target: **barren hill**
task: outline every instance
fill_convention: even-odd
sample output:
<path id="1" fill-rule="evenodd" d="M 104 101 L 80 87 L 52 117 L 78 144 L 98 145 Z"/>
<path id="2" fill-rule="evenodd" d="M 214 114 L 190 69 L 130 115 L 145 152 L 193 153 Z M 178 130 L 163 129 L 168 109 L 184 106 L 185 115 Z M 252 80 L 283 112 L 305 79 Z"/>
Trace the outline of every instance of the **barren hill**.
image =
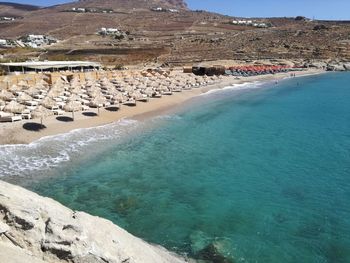
<path id="1" fill-rule="evenodd" d="M 14 3 L 6 2 L 0 2 L 0 16 L 16 16 L 14 17 L 22 16 L 26 14 L 28 14 L 28 12 L 34 11 L 39 9 L 39 7 L 31 5 L 27 5 Z"/>
<path id="2" fill-rule="evenodd" d="M 101 8 L 105 8 L 117 10 L 124 10 L 143 9 L 147 9 L 155 7 L 171 8 L 186 9 L 187 7 L 186 3 L 182 0 L 81 0 L 76 2 L 62 5 L 60 7 L 66 8 L 67 7 L 87 7 L 94 8 L 98 7 Z"/>
<path id="3" fill-rule="evenodd" d="M 60 43 L 26 55 L 34 57 L 42 54 L 41 58 L 54 59 L 91 59 L 110 64 L 129 64 L 155 62 L 160 63 L 187 64 L 204 60 L 227 59 L 287 58 L 320 59 L 334 59 L 339 58 L 350 59 L 350 24 L 341 22 L 302 20 L 291 18 L 277 18 L 255 19 L 260 23 L 270 24 L 269 28 L 259 28 L 250 26 L 236 25 L 231 22 L 236 18 L 208 12 L 202 12 L 188 10 L 184 1 L 180 0 L 87 0 L 31 11 L 27 11 L 23 19 L 8 23 L 0 23 L 0 38 L 17 38 L 28 33 L 46 34 L 58 38 Z M 128 33 L 128 37 L 121 39 L 100 36 L 95 33 L 102 27 L 113 27 Z M 114 13 L 87 13 L 67 12 L 73 7 L 105 8 L 113 9 Z M 150 10 L 155 7 L 173 8 L 180 12 L 157 12 Z M 5 55 L 10 51 L 4 50 Z"/>

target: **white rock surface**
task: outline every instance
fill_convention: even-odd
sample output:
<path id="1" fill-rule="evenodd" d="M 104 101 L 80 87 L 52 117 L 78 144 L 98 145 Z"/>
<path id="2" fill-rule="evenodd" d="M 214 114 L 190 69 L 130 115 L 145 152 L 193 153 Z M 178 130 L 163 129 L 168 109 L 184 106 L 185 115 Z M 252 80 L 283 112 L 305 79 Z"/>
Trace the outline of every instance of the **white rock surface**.
<path id="1" fill-rule="evenodd" d="M 168 251 L 161 247 L 152 245 L 134 236 L 107 220 L 89 215 L 83 212 L 76 212 L 69 209 L 49 198 L 45 198 L 22 188 L 0 181 L 0 262 L 13 263 L 71 262 L 78 263 L 149 263 L 179 263 L 188 261 Z"/>

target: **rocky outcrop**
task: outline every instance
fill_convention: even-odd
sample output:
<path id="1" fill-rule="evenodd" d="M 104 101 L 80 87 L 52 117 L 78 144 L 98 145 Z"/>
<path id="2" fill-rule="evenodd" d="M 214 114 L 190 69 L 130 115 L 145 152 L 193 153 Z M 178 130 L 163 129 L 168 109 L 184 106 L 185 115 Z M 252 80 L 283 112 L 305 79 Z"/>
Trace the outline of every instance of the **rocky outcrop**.
<path id="1" fill-rule="evenodd" d="M 344 64 L 340 64 L 336 63 L 338 64 L 328 64 L 326 68 L 327 71 L 346 71 L 346 70 L 344 66 Z"/>
<path id="2" fill-rule="evenodd" d="M 17 262 L 36 263 L 47 262 L 51 263 L 62 262 L 87 263 L 148 263 L 175 263 L 188 262 L 183 258 L 169 252 L 162 247 L 151 245 L 140 239 L 135 237 L 107 220 L 89 215 L 83 212 L 72 211 L 52 199 L 43 197 L 17 186 L 0 181 L 0 262 L 13 263 Z"/>
<path id="3" fill-rule="evenodd" d="M 304 63 L 304 67 L 309 68 L 313 68 L 324 69 L 328 71 L 349 71 L 350 69 L 350 62 L 345 62 L 333 61 L 329 62 L 325 61 L 311 61 L 313 62 L 308 62 Z"/>

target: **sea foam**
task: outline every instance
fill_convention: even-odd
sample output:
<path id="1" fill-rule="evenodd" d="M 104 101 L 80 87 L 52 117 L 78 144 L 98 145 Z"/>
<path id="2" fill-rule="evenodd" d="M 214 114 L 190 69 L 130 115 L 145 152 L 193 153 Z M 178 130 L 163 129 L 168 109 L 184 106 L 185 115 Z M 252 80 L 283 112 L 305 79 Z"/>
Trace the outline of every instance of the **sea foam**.
<path id="1" fill-rule="evenodd" d="M 216 93 L 220 93 L 230 91 L 235 91 L 248 89 L 252 89 L 261 88 L 262 85 L 267 83 L 266 82 L 254 81 L 256 82 L 249 82 L 238 84 L 234 84 L 230 86 L 227 86 L 223 88 L 213 89 L 206 92 L 198 96 L 203 96 L 210 95 Z"/>
<path id="2" fill-rule="evenodd" d="M 56 167 L 65 162 L 69 162 L 73 156 L 78 156 L 88 151 L 92 151 L 103 142 L 114 141 L 121 138 L 122 134 L 128 133 L 140 124 L 137 120 L 123 119 L 107 125 L 91 128 L 77 129 L 70 132 L 58 135 L 44 137 L 36 141 L 29 144 L 11 145 L 6 145 L 0 146 L 0 177 L 20 176 L 20 177 L 32 175 L 33 171 L 44 171 Z"/>

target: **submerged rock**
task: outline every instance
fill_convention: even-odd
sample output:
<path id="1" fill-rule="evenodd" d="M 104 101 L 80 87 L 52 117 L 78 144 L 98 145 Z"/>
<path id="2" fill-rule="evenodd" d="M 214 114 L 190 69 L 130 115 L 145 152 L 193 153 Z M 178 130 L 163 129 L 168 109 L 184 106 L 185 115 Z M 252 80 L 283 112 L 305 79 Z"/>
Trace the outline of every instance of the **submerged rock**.
<path id="1" fill-rule="evenodd" d="M 42 197 L 23 188 L 0 181 L 0 262 L 12 263 L 19 262 L 31 263 L 38 262 L 45 262 L 54 263 L 58 262 L 89 263 L 115 263 L 119 262 L 130 263 L 167 263 L 174 263 L 187 262 L 185 259 L 167 251 L 162 247 L 151 245 L 140 239 L 135 237 L 107 220 L 89 215 L 83 212 L 74 212 L 51 199 Z"/>
<path id="2" fill-rule="evenodd" d="M 191 249 L 193 255 L 194 253 L 194 255 L 198 253 L 202 250 L 206 248 L 212 241 L 204 232 L 200 231 L 195 231 L 190 235 Z"/>
<path id="3" fill-rule="evenodd" d="M 137 198 L 132 196 L 130 196 L 126 197 L 118 198 L 116 201 L 115 207 L 115 211 L 120 215 L 125 216 L 129 213 L 129 211 L 133 210 L 137 207 L 139 202 L 138 202 Z"/>
<path id="4" fill-rule="evenodd" d="M 221 248 L 222 249 L 218 243 L 215 242 L 210 244 L 202 250 L 197 254 L 196 258 L 210 262 L 215 263 L 234 263 L 233 259 L 229 258 L 222 254 Z"/>
<path id="5" fill-rule="evenodd" d="M 216 239 L 210 239 L 204 232 L 198 231 L 191 235 L 191 243 L 192 253 L 196 259 L 200 262 L 217 263 L 233 263 L 234 261 L 231 252 L 233 250 L 231 242 L 227 239 L 218 238 Z"/>

